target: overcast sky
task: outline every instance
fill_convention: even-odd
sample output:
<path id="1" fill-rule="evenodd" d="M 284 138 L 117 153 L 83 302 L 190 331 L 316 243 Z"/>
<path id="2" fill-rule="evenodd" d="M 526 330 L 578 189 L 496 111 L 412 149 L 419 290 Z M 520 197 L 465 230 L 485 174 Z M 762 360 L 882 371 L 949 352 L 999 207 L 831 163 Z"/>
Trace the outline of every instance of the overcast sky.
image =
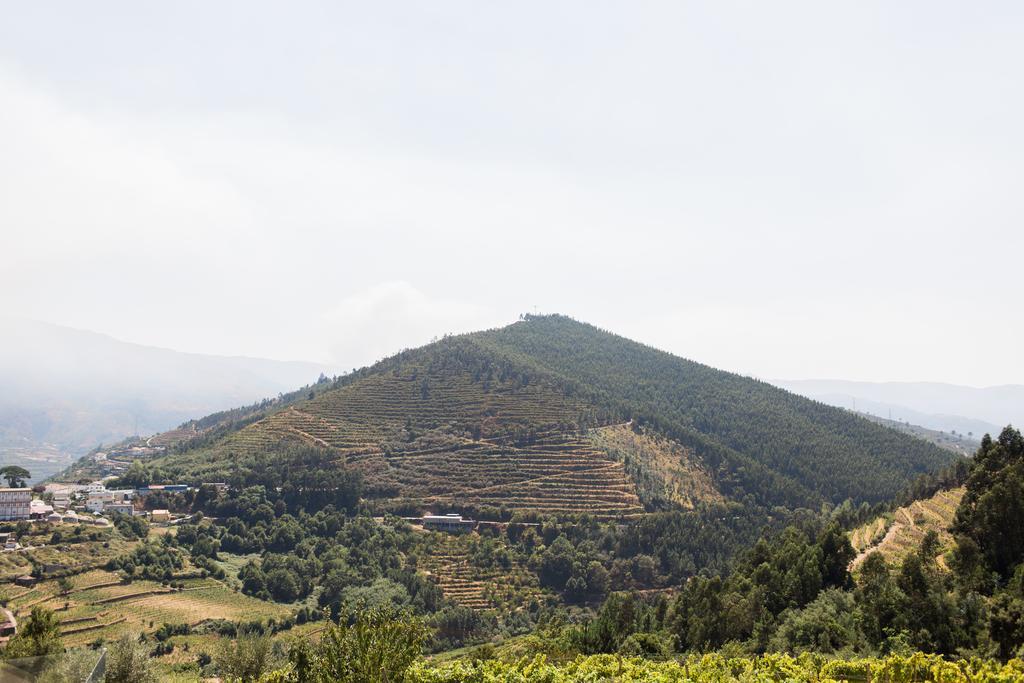
<path id="1" fill-rule="evenodd" d="M 130 341 L 192 351 L 322 361 L 349 368 L 439 335 L 512 322 L 521 312 L 562 312 L 696 360 L 762 377 L 945 381 L 975 385 L 1024 383 L 1021 253 L 1024 246 L 1024 87 L 1024 3 L 917 2 L 589 2 L 439 3 L 81 2 L 9 3 L 0 27 L 0 312 L 102 332 Z"/>

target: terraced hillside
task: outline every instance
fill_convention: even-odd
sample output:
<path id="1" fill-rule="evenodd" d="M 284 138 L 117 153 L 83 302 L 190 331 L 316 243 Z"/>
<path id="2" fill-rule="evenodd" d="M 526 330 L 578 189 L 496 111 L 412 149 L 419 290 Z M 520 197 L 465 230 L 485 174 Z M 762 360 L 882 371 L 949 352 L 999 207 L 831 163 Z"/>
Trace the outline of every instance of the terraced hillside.
<path id="1" fill-rule="evenodd" d="M 850 567 L 855 570 L 871 552 L 880 552 L 889 563 L 897 562 L 918 548 L 928 531 L 935 531 L 939 534 L 940 548 L 943 554 L 953 546 L 953 537 L 948 531 L 964 493 L 964 487 L 940 491 L 930 498 L 897 509 L 894 513 L 880 517 L 850 532 L 850 540 L 857 554 Z"/>
<path id="2" fill-rule="evenodd" d="M 383 509 L 474 509 L 488 517 L 517 512 L 586 513 L 603 518 L 636 516 L 648 509 L 754 496 L 769 505 L 812 506 L 827 500 L 878 500 L 894 493 L 918 473 L 937 469 L 954 457 L 933 446 L 759 382 L 698 365 L 559 316 L 529 318 L 501 330 L 454 337 L 402 353 L 339 380 L 319 384 L 307 395 L 253 414 L 245 424 L 171 446 L 176 451 L 153 462 L 165 478 L 201 481 L 237 479 L 240 463 L 271 459 L 290 448 L 320 448 L 334 466 L 363 475 L 363 495 Z"/>
<path id="3" fill-rule="evenodd" d="M 521 375 L 497 377 L 463 371 L 442 371 L 416 364 L 373 375 L 276 412 L 226 437 L 212 447 L 188 455 L 186 460 L 171 458 L 171 463 L 189 462 L 191 475 L 214 476 L 222 464 L 238 457 L 269 452 L 290 444 L 320 447 L 334 453 L 337 465 L 362 472 L 370 498 L 401 498 L 404 505 L 443 508 L 455 506 L 486 507 L 559 513 L 590 513 L 600 517 L 634 515 L 643 512 L 634 487 L 621 466 L 578 434 L 577 424 L 593 419 L 586 414 L 592 409 L 543 382 L 532 383 Z"/>
<path id="4" fill-rule="evenodd" d="M 506 611 L 524 608 L 527 602 L 541 596 L 537 578 L 523 563 L 517 563 L 508 553 L 504 553 L 505 564 L 495 561 L 493 546 L 473 536 L 440 534 L 432 536 L 433 549 L 418 568 L 439 587 L 446 598 L 459 605 L 476 610 L 499 609 Z"/>

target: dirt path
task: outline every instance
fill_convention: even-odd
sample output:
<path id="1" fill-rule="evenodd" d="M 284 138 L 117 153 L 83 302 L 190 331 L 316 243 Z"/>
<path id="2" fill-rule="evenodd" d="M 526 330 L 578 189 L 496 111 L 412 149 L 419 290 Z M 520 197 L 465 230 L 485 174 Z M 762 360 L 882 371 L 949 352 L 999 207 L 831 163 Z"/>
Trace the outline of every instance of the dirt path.
<path id="1" fill-rule="evenodd" d="M 869 553 L 873 552 L 892 539 L 904 529 L 906 525 L 901 522 L 894 521 L 883 538 L 876 543 L 869 545 L 852 560 L 849 566 L 849 570 L 852 571 L 861 565 Z"/>

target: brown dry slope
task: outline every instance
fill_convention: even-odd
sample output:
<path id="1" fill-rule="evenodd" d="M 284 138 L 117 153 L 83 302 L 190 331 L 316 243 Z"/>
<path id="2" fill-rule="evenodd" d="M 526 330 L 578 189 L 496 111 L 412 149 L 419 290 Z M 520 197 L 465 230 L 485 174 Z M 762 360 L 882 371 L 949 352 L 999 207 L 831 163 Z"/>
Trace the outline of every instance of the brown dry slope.
<path id="1" fill-rule="evenodd" d="M 888 563 L 898 562 L 917 549 L 926 534 L 934 529 L 939 535 L 941 548 L 943 553 L 952 547 L 953 539 L 948 530 L 964 492 L 963 487 L 939 492 L 928 499 L 917 501 L 908 506 L 899 508 L 892 514 L 878 518 L 850 532 L 850 541 L 858 555 L 851 563 L 851 570 L 857 569 L 870 552 L 880 552 Z"/>
<path id="2" fill-rule="evenodd" d="M 702 502 L 721 502 L 723 498 L 715 486 L 711 476 L 695 457 L 692 451 L 669 439 L 646 430 L 640 431 L 634 430 L 631 424 L 625 423 L 596 429 L 591 431 L 591 440 L 594 445 L 616 461 L 623 463 L 626 470 L 639 487 L 641 498 L 650 503 L 666 502 L 689 509 Z"/>

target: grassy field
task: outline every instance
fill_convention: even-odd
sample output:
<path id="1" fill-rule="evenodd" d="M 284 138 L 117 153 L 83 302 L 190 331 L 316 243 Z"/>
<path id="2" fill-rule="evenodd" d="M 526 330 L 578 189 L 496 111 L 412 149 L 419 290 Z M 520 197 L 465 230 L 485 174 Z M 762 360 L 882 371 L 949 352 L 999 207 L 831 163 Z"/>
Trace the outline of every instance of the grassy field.
<path id="1" fill-rule="evenodd" d="M 281 620 L 294 614 L 294 607 L 267 602 L 239 593 L 233 577 L 224 582 L 211 578 L 175 578 L 175 589 L 151 580 L 122 581 L 119 574 L 100 568 L 111 558 L 128 553 L 141 542 L 125 539 L 114 529 L 99 530 L 85 527 L 81 536 L 73 528 L 63 525 L 49 530 L 36 528 L 39 533 L 23 539 L 41 547 L 25 552 L 0 554 L 0 576 L 8 579 L 31 571 L 31 562 L 60 562 L 72 572 L 70 591 L 61 592 L 57 579 L 44 580 L 29 589 L 8 583 L 0 587 L 0 598 L 19 620 L 24 620 L 36 605 L 54 611 L 61 624 L 62 640 L 67 647 L 87 646 L 100 640 L 113 641 L 123 634 L 152 636 L 164 624 L 183 625 L 202 631 L 205 623 L 223 620 L 239 623 L 258 621 Z M 197 675 L 176 672 L 175 668 L 195 661 L 199 652 L 214 653 L 220 636 L 213 631 L 173 636 L 174 651 L 157 659 L 162 680 L 198 681 Z M 228 555 L 223 563 L 230 578 L 237 575 L 237 568 L 249 558 Z M 151 528 L 151 538 L 156 539 L 170 531 L 163 528 Z M 58 543 L 50 543 L 53 530 L 60 530 L 62 537 Z M 194 573 L 195 568 L 185 565 L 178 576 Z M 310 629 L 305 626 L 296 629 L 295 634 Z M 279 637 L 288 637 L 290 630 Z"/>
<path id="2" fill-rule="evenodd" d="M 67 595 L 60 595 L 56 581 L 43 581 L 32 590 L 9 594 L 9 606 L 20 616 L 24 616 L 37 604 L 57 612 L 62 624 L 62 634 L 68 646 L 89 644 L 98 638 L 115 639 L 123 633 L 151 633 L 165 623 L 197 625 L 205 621 L 216 619 L 247 621 L 285 617 L 292 611 L 288 607 L 262 601 L 236 592 L 212 578 L 183 579 L 184 588 L 171 590 L 157 582 L 140 580 L 125 585 L 116 574 L 103 570 L 94 570 L 75 577 L 75 588 Z"/>

